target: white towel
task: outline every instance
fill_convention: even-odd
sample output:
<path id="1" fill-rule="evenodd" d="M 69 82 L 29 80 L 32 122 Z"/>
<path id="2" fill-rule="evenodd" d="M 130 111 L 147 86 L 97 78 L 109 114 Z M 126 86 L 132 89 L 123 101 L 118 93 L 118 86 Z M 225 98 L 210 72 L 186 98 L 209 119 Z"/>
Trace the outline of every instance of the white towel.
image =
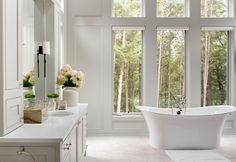
<path id="1" fill-rule="evenodd" d="M 231 162 L 231 161 L 227 159 L 216 151 L 217 150 L 165 150 L 166 154 L 175 162 Z"/>

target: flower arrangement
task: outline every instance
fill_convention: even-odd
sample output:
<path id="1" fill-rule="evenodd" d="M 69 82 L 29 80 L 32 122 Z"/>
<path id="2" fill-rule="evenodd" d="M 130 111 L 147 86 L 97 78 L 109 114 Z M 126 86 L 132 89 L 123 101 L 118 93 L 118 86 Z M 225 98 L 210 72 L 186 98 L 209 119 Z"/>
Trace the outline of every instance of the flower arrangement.
<path id="1" fill-rule="evenodd" d="M 77 71 L 72 69 L 72 68 L 69 64 L 65 64 L 60 71 L 59 75 L 57 79 L 57 84 L 63 87 L 63 88 L 66 87 L 74 87 L 79 88 L 83 85 L 85 81 L 85 77 L 83 72 L 81 71 Z"/>
<path id="2" fill-rule="evenodd" d="M 35 86 L 35 71 L 33 67 L 27 72 L 27 73 L 23 75 L 23 87 L 25 87 L 30 89 L 34 88 L 32 87 Z"/>

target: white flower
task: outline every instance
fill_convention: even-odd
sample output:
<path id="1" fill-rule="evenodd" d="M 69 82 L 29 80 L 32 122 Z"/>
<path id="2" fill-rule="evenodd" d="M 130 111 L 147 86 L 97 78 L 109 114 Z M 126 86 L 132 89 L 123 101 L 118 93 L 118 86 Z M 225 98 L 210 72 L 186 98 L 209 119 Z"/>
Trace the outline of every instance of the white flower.
<path id="1" fill-rule="evenodd" d="M 67 72 L 64 74 L 64 75 L 68 77 L 71 77 L 76 76 L 77 72 L 76 70 L 71 70 Z"/>
<path id="2" fill-rule="evenodd" d="M 69 64 L 65 64 L 62 68 L 60 72 L 62 75 L 65 75 L 67 72 L 72 70 L 72 68 Z"/>
<path id="3" fill-rule="evenodd" d="M 28 81 L 30 81 L 28 82 L 34 86 L 35 84 L 35 75 L 32 75 L 29 79 Z"/>
<path id="4" fill-rule="evenodd" d="M 57 79 L 57 83 L 58 85 L 62 85 L 69 80 L 64 76 L 63 75 L 59 75 Z"/>

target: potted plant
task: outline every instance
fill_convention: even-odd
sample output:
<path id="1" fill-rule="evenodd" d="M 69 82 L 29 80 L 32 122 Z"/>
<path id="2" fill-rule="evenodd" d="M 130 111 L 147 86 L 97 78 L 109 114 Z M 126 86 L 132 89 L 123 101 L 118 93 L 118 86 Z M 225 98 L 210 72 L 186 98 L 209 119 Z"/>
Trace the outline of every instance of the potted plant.
<path id="1" fill-rule="evenodd" d="M 24 99 L 24 104 L 25 108 L 31 108 L 35 106 L 35 95 L 32 93 L 28 93 L 24 95 L 25 101 Z"/>
<path id="2" fill-rule="evenodd" d="M 58 108 L 58 101 L 59 95 L 57 93 L 53 92 L 49 94 L 48 94 L 47 98 L 48 96 L 48 110 L 54 110 Z"/>
<path id="3" fill-rule="evenodd" d="M 72 68 L 69 64 L 65 64 L 60 71 L 59 75 L 57 79 L 57 84 L 63 88 L 64 88 L 63 93 L 63 101 L 64 99 L 67 103 L 67 106 L 72 107 L 72 106 L 76 106 L 78 103 L 78 89 L 85 83 L 85 79 L 84 74 L 82 71 L 77 71 L 72 69 Z"/>

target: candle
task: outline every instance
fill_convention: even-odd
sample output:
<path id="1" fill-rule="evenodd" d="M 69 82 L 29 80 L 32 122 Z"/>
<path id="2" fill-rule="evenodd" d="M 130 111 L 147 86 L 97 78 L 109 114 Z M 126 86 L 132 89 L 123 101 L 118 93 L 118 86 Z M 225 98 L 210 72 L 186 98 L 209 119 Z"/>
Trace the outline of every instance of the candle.
<path id="1" fill-rule="evenodd" d="M 50 55 L 50 42 L 48 41 L 44 41 L 43 44 L 43 54 Z"/>

